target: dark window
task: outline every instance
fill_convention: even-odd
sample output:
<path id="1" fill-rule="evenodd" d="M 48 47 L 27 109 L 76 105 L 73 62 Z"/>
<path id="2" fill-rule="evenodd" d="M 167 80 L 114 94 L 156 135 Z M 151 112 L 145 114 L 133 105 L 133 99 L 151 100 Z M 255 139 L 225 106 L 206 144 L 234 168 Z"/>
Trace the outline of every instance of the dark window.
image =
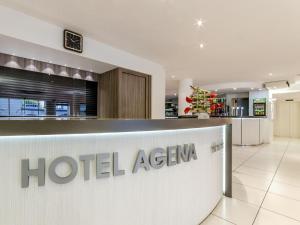
<path id="1" fill-rule="evenodd" d="M 29 116 L 33 117 L 42 116 L 97 116 L 97 82 L 75 79 L 52 75 L 3 67 L 0 67 L 0 116 Z"/>
<path id="2" fill-rule="evenodd" d="M 61 117 L 66 117 L 70 116 L 70 107 L 68 103 L 57 103 L 56 106 L 56 116 Z"/>
<path id="3" fill-rule="evenodd" d="M 9 99 L 7 98 L 0 98 L 0 116 L 9 116 Z"/>

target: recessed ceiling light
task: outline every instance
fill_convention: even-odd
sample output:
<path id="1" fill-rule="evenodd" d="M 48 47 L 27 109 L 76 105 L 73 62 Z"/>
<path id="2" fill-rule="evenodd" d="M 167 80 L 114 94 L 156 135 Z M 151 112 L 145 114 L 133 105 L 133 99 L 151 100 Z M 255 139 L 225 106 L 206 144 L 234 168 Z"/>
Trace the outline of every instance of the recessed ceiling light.
<path id="1" fill-rule="evenodd" d="M 174 93 L 174 96 L 177 96 L 177 93 Z"/>
<path id="2" fill-rule="evenodd" d="M 237 90 L 237 88 L 233 88 L 233 90 Z"/>
<path id="3" fill-rule="evenodd" d="M 203 44 L 205 43 L 200 43 L 199 46 L 202 50 L 203 49 L 205 45 Z"/>
<path id="4" fill-rule="evenodd" d="M 65 68 L 67 65 L 68 64 L 64 64 Z"/>
<path id="5" fill-rule="evenodd" d="M 196 23 L 198 27 L 203 27 L 204 21 L 202 19 L 198 19 Z"/>
<path id="6" fill-rule="evenodd" d="M 269 76 L 273 76 L 273 74 L 271 73 L 269 73 Z"/>
<path id="7" fill-rule="evenodd" d="M 176 76 L 172 75 L 171 78 L 174 79 L 175 79 Z"/>
<path id="8" fill-rule="evenodd" d="M 251 90 L 255 90 L 254 89 L 252 86 Z"/>

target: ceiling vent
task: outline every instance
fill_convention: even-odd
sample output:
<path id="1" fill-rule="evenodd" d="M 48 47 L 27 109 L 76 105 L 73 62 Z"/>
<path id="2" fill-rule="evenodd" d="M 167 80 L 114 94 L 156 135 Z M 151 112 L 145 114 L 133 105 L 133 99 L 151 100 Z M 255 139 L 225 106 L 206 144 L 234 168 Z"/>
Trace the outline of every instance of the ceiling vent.
<path id="1" fill-rule="evenodd" d="M 273 82 L 268 82 L 264 83 L 264 87 L 267 89 L 272 90 L 277 89 L 281 89 L 290 87 L 290 85 L 288 81 L 275 81 Z"/>

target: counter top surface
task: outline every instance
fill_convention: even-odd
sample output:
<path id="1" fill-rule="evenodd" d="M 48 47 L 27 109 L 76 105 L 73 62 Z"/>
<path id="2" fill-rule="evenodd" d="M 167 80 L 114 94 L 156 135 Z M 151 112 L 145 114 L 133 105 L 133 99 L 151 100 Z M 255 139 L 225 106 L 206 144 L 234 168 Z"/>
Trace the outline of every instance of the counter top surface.
<path id="1" fill-rule="evenodd" d="M 148 120 L 104 120 L 92 118 L 34 118 L 2 118 L 0 121 L 0 136 L 10 136 L 33 135 L 45 135 L 68 134 L 78 134 L 101 133 L 133 132 L 142 131 L 174 130 L 181 129 L 199 128 L 220 126 L 224 125 L 231 124 L 231 120 L 228 118 L 215 118 L 198 120 L 194 119 L 182 119 Z"/>

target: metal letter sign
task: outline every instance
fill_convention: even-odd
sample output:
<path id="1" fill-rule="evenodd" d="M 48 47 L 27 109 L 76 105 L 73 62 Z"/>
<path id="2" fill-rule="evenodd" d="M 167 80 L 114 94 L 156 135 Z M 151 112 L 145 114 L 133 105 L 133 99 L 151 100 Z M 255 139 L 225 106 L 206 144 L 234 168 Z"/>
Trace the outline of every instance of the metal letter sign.
<path id="1" fill-rule="evenodd" d="M 93 168 L 92 163 L 95 163 L 96 173 L 96 179 L 105 178 L 112 176 L 120 176 L 125 175 L 125 170 L 121 169 L 119 165 L 119 152 L 114 152 L 112 153 L 104 153 L 84 155 L 79 156 L 78 162 L 73 157 L 65 156 L 61 156 L 53 160 L 50 164 L 48 170 L 49 179 L 53 182 L 59 184 L 65 184 L 70 182 L 77 176 L 79 167 L 78 163 L 82 163 L 83 167 L 83 179 L 87 182 L 90 178 L 90 169 Z M 197 160 L 197 154 L 194 144 L 186 144 L 182 145 L 167 146 L 166 148 L 155 148 L 147 154 L 144 150 L 139 150 L 131 173 L 136 173 L 141 169 L 148 171 L 152 168 L 155 169 L 159 169 L 165 166 L 174 166 L 183 162 L 188 162 L 192 160 Z M 38 167 L 30 170 L 29 159 L 21 159 L 21 188 L 28 188 L 30 177 L 34 176 L 38 178 L 38 186 L 45 186 L 46 163 L 44 158 L 38 158 Z M 66 176 L 60 176 L 55 169 L 62 163 L 67 164 L 70 170 L 69 174 Z"/>

